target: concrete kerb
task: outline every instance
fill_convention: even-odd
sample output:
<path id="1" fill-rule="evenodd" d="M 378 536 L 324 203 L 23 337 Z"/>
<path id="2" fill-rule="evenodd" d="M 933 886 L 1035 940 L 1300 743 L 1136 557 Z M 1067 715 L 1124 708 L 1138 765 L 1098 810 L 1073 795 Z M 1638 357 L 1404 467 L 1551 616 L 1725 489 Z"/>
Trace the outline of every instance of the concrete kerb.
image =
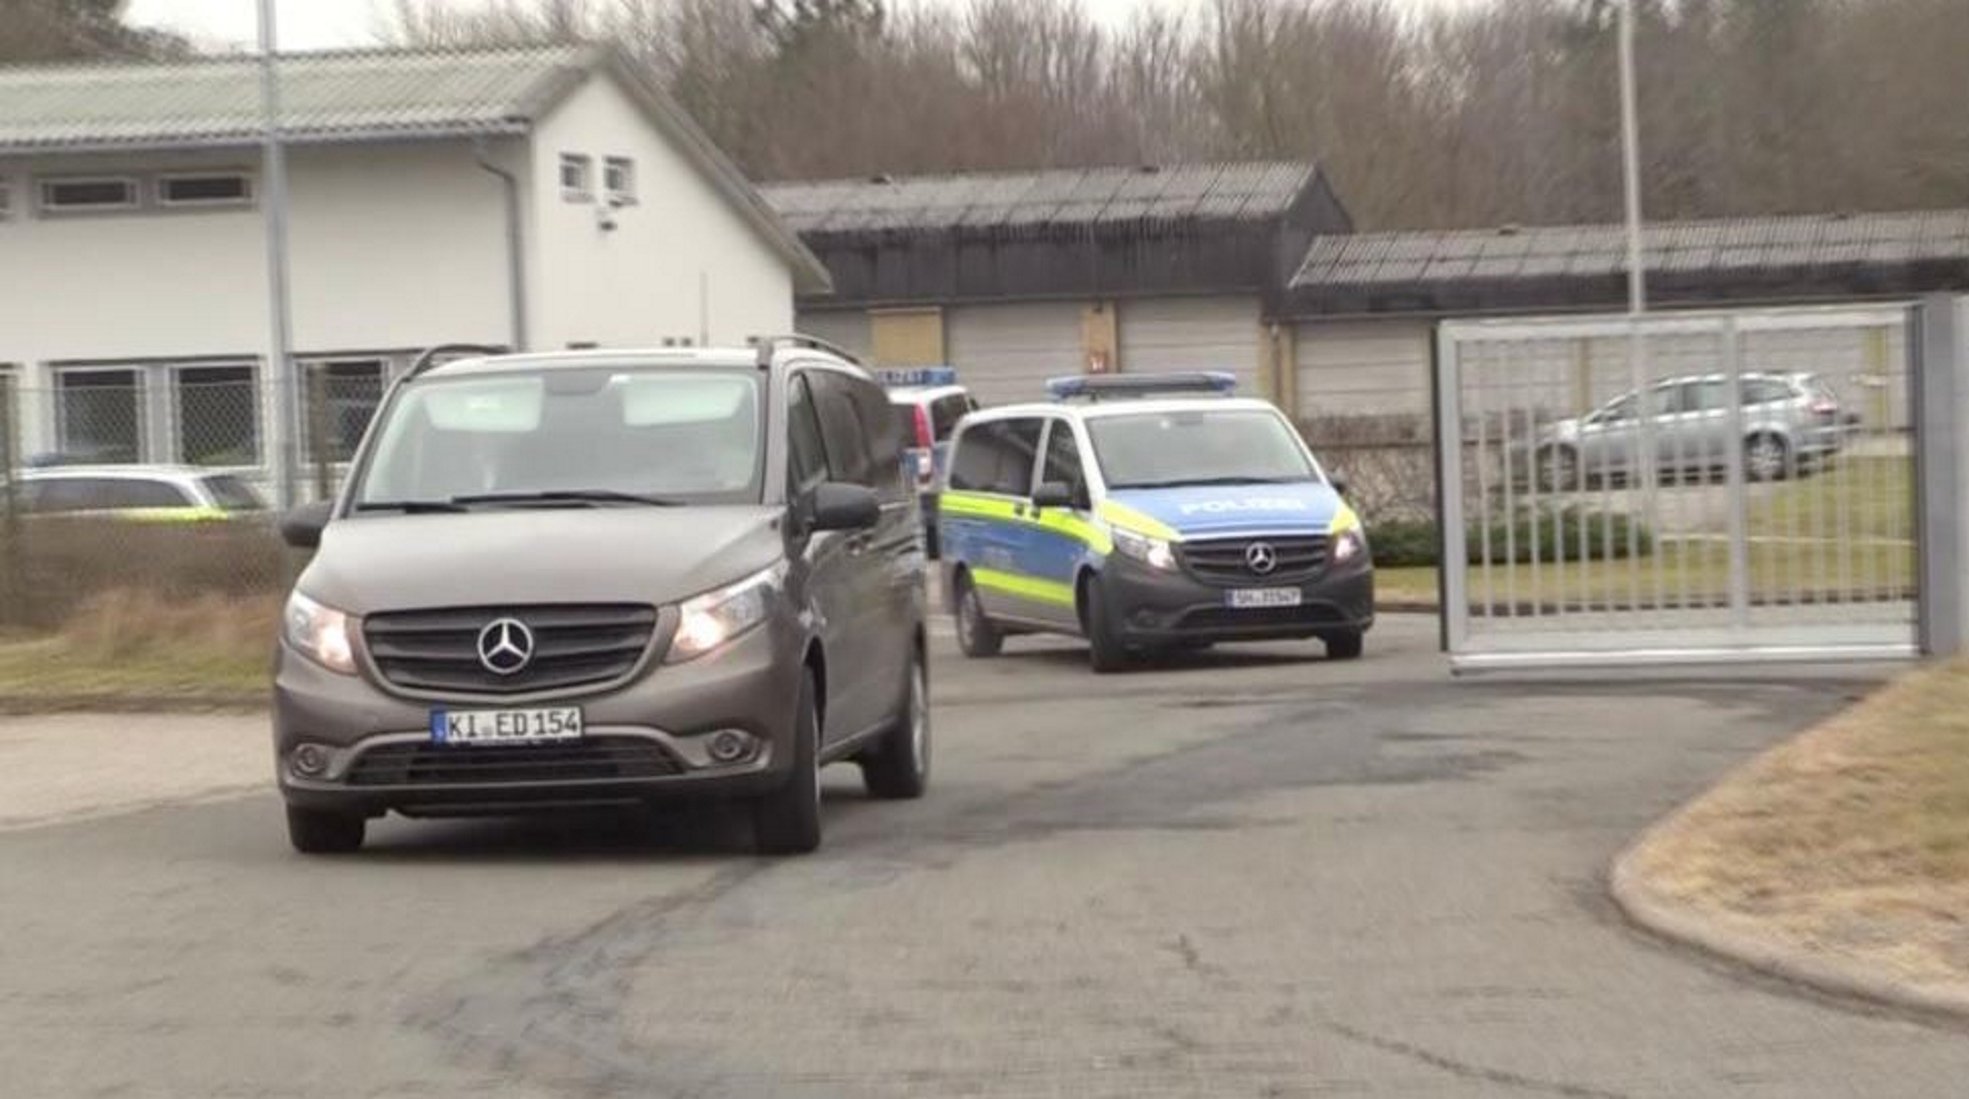
<path id="1" fill-rule="evenodd" d="M 1610 871 L 1609 892 L 1627 922 L 1647 934 L 1819 993 L 1865 1001 L 1901 1011 L 1947 1017 L 1952 1021 L 1969 1020 L 1969 985 L 1944 988 L 1916 985 L 1896 978 L 1837 963 L 1800 948 L 1774 943 L 1660 896 L 1649 885 L 1638 868 L 1639 856 L 1677 813 L 1648 830 L 1616 859 Z"/>

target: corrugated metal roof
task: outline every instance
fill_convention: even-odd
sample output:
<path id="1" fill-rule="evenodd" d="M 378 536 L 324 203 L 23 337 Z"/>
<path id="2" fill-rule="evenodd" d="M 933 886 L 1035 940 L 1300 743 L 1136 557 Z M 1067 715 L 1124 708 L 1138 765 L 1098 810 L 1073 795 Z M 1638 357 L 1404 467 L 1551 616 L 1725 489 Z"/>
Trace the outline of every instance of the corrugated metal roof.
<path id="1" fill-rule="evenodd" d="M 1131 224 L 1150 221 L 1259 220 L 1280 215 L 1293 205 L 1317 172 L 1310 162 L 1210 163 L 1159 168 L 1116 167 L 1029 172 L 834 180 L 767 184 L 761 188 L 765 198 L 796 231 L 805 234 L 852 233 L 873 230 L 918 231 L 1024 229 L 1052 226 Z"/>
<path id="2" fill-rule="evenodd" d="M 1296 289 L 1359 287 L 1375 290 L 1428 290 L 1447 284 L 1490 283 L 1553 277 L 1599 278 L 1626 272 L 1626 239 L 1621 227 L 1600 225 L 1360 234 L 1316 238 L 1291 284 Z M 1969 259 L 1969 209 L 1935 212 L 1764 218 L 1665 224 L 1646 228 L 1643 259 L 1649 270 L 1722 276 L 1734 271 L 1810 270 L 1864 263 L 1904 263 Z"/>
<path id="3" fill-rule="evenodd" d="M 423 136 L 520 131 L 597 62 L 593 47 L 561 46 L 431 53 L 379 50 L 284 55 L 280 60 L 283 129 L 292 141 L 318 141 L 357 136 Z M 87 148 L 173 147 L 251 142 L 261 126 L 260 74 L 255 56 L 199 57 L 181 62 L 0 66 L 0 152 Z"/>

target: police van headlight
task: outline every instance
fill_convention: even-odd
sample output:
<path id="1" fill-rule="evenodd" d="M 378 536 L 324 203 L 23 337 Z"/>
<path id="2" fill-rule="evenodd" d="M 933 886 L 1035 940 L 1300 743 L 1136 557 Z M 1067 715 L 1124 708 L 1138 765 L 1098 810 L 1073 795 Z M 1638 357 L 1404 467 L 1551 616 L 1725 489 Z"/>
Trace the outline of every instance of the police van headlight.
<path id="1" fill-rule="evenodd" d="M 665 660 L 669 663 L 678 663 L 704 655 L 760 625 L 768 617 L 772 600 L 777 593 L 784 573 L 783 566 L 777 565 L 719 589 L 687 600 L 682 604 L 679 625 Z"/>
<path id="2" fill-rule="evenodd" d="M 291 594 L 283 615 L 283 632 L 289 645 L 322 666 L 338 674 L 353 675 L 356 670 L 353 648 L 353 623 L 349 616 L 295 591 Z"/>
<path id="3" fill-rule="evenodd" d="M 1165 540 L 1150 537 L 1119 529 L 1113 529 L 1112 536 L 1114 546 L 1122 554 L 1159 570 L 1172 571 L 1176 568 L 1176 561 L 1171 543 Z"/>
<path id="4" fill-rule="evenodd" d="M 1345 564 L 1358 558 L 1365 556 L 1367 547 L 1359 530 L 1347 530 L 1334 537 L 1330 553 L 1331 559 L 1335 564 Z"/>

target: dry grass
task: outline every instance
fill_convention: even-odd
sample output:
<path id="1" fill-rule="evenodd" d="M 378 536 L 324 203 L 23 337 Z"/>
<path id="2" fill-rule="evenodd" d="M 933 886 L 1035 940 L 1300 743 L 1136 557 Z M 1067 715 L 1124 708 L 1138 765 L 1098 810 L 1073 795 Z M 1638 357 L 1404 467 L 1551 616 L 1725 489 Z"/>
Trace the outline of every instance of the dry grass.
<path id="1" fill-rule="evenodd" d="M 152 523 L 50 516 L 0 526 L 0 625 L 43 632 L 63 629 L 92 600 L 111 592 L 149 590 L 170 601 L 188 601 L 212 595 L 228 598 L 265 597 L 283 590 L 294 566 L 271 524 L 255 521 L 186 524 Z"/>
<path id="2" fill-rule="evenodd" d="M 0 644 L 0 705 L 19 709 L 51 706 L 128 705 L 154 701 L 237 701 L 265 694 L 279 610 L 279 596 L 223 596 L 211 594 L 172 600 L 146 591 L 112 590 L 87 598 L 59 634 Z"/>
<path id="3" fill-rule="evenodd" d="M 1754 761 L 1658 829 L 1637 853 L 1633 865 L 1655 894 L 1759 936 L 1921 985 L 1969 985 L 1969 661 L 1916 671 L 1826 724 Z"/>

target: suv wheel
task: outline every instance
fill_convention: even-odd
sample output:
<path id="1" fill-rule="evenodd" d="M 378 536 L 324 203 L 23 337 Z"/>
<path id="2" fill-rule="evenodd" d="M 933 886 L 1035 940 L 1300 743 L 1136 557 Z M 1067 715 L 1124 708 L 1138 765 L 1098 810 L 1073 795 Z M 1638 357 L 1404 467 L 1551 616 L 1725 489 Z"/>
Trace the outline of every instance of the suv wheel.
<path id="1" fill-rule="evenodd" d="M 1765 434 L 1751 437 L 1745 444 L 1744 457 L 1747 475 L 1750 480 L 1760 482 L 1781 480 L 1791 472 L 1791 459 L 1788 447 L 1783 439 L 1777 436 Z"/>
<path id="2" fill-rule="evenodd" d="M 1082 611 L 1083 625 L 1089 645 L 1090 665 L 1096 673 L 1105 674 L 1126 670 L 1132 662 L 1132 656 L 1121 639 L 1110 614 L 1106 608 L 1099 581 L 1094 579 L 1083 585 Z"/>
<path id="3" fill-rule="evenodd" d="M 782 787 L 755 800 L 752 806 L 755 845 L 760 853 L 781 855 L 810 853 L 819 847 L 821 835 L 818 743 L 820 732 L 816 687 L 811 670 L 802 677 L 792 748 L 793 757 L 789 775 Z"/>
<path id="4" fill-rule="evenodd" d="M 290 842 L 296 851 L 307 854 L 342 854 L 354 852 L 363 845 L 367 820 L 359 816 L 288 806 L 285 811 Z"/>
<path id="5" fill-rule="evenodd" d="M 926 668 L 921 653 L 917 652 L 911 661 L 903 708 L 890 730 L 872 752 L 860 760 L 865 786 L 871 796 L 886 799 L 914 799 L 922 796 L 927 788 L 931 755 L 931 729 Z"/>
<path id="6" fill-rule="evenodd" d="M 985 658 L 998 655 L 1002 650 L 1003 636 L 986 614 L 973 582 L 967 574 L 957 580 L 955 616 L 957 635 L 961 651 L 968 657 Z"/>

